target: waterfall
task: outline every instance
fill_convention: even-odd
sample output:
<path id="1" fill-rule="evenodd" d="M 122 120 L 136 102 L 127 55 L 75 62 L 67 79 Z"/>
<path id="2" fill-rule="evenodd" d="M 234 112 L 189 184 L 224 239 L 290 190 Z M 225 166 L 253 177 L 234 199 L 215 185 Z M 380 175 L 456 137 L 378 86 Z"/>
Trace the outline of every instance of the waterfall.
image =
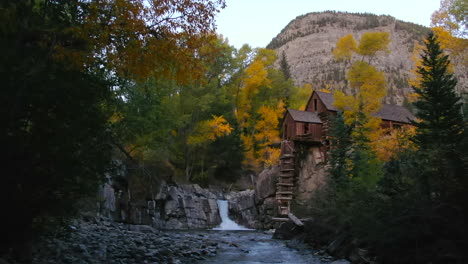
<path id="1" fill-rule="evenodd" d="M 239 225 L 230 219 L 228 215 L 228 201 L 226 200 L 218 200 L 217 202 L 220 214 L 221 219 L 221 223 L 219 227 L 213 228 L 213 230 L 253 230 Z"/>

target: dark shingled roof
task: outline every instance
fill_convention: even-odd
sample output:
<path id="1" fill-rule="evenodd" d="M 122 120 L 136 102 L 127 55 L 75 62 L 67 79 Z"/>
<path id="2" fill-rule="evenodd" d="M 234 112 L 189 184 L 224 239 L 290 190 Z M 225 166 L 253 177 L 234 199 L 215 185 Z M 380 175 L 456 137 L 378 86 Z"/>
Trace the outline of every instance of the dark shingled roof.
<path id="1" fill-rule="evenodd" d="M 414 116 L 409 110 L 402 106 L 389 104 L 383 104 L 381 108 L 373 115 L 380 118 L 384 120 L 388 120 L 393 121 L 404 123 L 409 123 L 413 120 L 415 120 Z"/>
<path id="2" fill-rule="evenodd" d="M 315 91 L 324 104 L 327 110 L 332 111 L 338 111 L 338 109 L 333 105 L 334 101 L 333 95 L 332 93 L 317 91 Z"/>
<path id="3" fill-rule="evenodd" d="M 373 115 L 384 120 L 394 121 L 404 123 L 410 123 L 410 121 L 415 120 L 414 116 L 409 110 L 402 106 L 396 105 L 387 104 L 383 104 L 381 108 L 378 112 Z M 333 94 L 319 91 L 315 91 L 324 104 L 328 111 L 338 111 L 338 109 L 333 105 L 334 101 Z"/>
<path id="4" fill-rule="evenodd" d="M 289 109 L 287 109 L 294 121 L 300 122 L 313 123 L 322 123 L 322 122 L 318 116 L 317 113 L 313 112 L 302 111 L 288 108 Z"/>

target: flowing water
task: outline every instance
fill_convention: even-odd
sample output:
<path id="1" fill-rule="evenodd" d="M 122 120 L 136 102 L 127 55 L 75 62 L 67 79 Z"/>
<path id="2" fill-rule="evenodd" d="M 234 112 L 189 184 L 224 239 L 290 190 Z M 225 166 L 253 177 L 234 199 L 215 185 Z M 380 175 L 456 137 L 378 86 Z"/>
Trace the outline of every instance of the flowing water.
<path id="1" fill-rule="evenodd" d="M 221 219 L 221 223 L 219 227 L 214 228 L 213 230 L 253 230 L 239 225 L 229 218 L 228 213 L 228 201 L 226 200 L 218 200 L 217 202 L 220 214 Z"/>
<path id="2" fill-rule="evenodd" d="M 207 264 L 231 264 L 235 263 L 244 264 L 263 264 L 274 263 L 297 264 L 317 264 L 328 263 L 328 261 L 321 260 L 318 256 L 314 256 L 312 250 L 298 250 L 287 247 L 285 241 L 272 239 L 272 234 L 246 228 L 238 225 L 228 217 L 228 206 L 227 201 L 218 201 L 222 221 L 221 225 L 212 231 L 208 231 L 205 235 L 209 237 L 212 241 L 216 241 L 219 247 L 216 255 L 208 258 L 200 263 Z"/>

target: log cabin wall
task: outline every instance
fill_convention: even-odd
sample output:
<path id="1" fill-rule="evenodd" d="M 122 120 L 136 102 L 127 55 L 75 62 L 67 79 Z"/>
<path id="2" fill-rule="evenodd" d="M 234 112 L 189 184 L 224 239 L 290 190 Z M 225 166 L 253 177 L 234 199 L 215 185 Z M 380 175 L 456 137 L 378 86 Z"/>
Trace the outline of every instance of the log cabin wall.
<path id="1" fill-rule="evenodd" d="M 306 107 L 305 111 L 312 112 L 317 112 L 319 113 L 328 111 L 326 107 L 318 96 L 317 93 L 313 93 L 312 97 L 309 101 Z"/>
<path id="2" fill-rule="evenodd" d="M 283 134 L 282 138 L 285 140 L 290 140 L 294 137 L 296 136 L 296 123 L 293 119 L 291 115 L 287 112 L 285 116 L 282 129 L 283 133 Z"/>
<path id="3" fill-rule="evenodd" d="M 296 128 L 294 135 L 295 136 L 289 137 L 292 139 L 296 136 L 303 135 L 310 135 L 312 136 L 308 138 L 311 140 L 316 141 L 321 141 L 322 135 L 322 124 L 313 123 L 299 122 L 295 122 Z"/>

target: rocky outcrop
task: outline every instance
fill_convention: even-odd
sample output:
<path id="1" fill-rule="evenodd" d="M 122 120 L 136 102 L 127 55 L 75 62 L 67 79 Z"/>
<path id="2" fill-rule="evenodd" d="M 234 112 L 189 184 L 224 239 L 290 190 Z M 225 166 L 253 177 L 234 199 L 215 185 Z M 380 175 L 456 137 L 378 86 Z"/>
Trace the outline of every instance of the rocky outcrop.
<path id="1" fill-rule="evenodd" d="M 255 182 L 255 186 L 256 200 L 257 203 L 261 202 L 268 198 L 274 197 L 275 195 L 276 189 L 276 185 L 279 173 L 279 166 L 273 166 L 273 167 L 263 170 L 258 176 Z"/>
<path id="2" fill-rule="evenodd" d="M 271 219 L 277 214 L 277 206 L 275 196 L 277 179 L 279 174 L 279 166 L 272 166 L 274 167 L 264 169 L 256 178 L 255 181 L 254 190 L 247 190 L 239 192 L 232 192 L 225 196 L 229 202 L 229 213 L 230 217 L 240 224 L 250 228 L 261 229 L 269 229 L 274 228 L 275 224 Z"/>
<path id="3" fill-rule="evenodd" d="M 273 166 L 262 171 L 257 178 L 255 184 L 256 204 L 258 211 L 259 216 L 258 219 L 259 224 L 265 229 L 269 229 L 274 228 L 275 224 L 271 219 L 277 215 L 277 208 L 278 208 L 275 196 L 276 192 L 276 183 L 278 182 L 279 170 L 279 166 Z"/>
<path id="4" fill-rule="evenodd" d="M 295 196 L 293 202 L 292 209 L 293 213 L 301 217 L 310 214 L 312 204 L 311 201 L 319 195 L 319 193 L 325 190 L 326 184 L 326 166 L 323 161 L 325 157 L 322 156 L 319 147 L 303 147 L 297 155 L 302 156 L 297 162 L 297 184 L 295 188 Z"/>
<path id="5" fill-rule="evenodd" d="M 258 221 L 258 213 L 255 201 L 255 191 L 253 190 L 240 191 L 242 192 L 230 193 L 227 197 L 229 208 L 229 216 L 237 223 L 250 228 L 256 228 L 254 229 L 262 228 Z"/>
<path id="6" fill-rule="evenodd" d="M 111 185 L 108 184 L 104 186 L 101 192 L 101 200 L 102 206 L 101 215 L 110 217 L 115 221 L 133 224 L 142 224 L 164 229 L 187 229 L 210 228 L 219 225 L 221 221 L 217 204 L 218 196 L 205 189 L 195 184 L 177 185 L 170 185 L 162 183 L 157 188 L 153 199 L 144 201 L 136 201 L 131 199 L 131 195 L 127 192 L 123 191 L 115 192 Z"/>
<path id="7" fill-rule="evenodd" d="M 155 207 L 161 210 L 155 210 L 152 217 L 153 221 L 153 226 L 168 229 L 192 229 L 213 227 L 219 225 L 221 221 L 217 204 L 217 196 L 195 184 L 193 185 L 167 186 L 156 196 L 159 198 L 154 201 Z"/>

